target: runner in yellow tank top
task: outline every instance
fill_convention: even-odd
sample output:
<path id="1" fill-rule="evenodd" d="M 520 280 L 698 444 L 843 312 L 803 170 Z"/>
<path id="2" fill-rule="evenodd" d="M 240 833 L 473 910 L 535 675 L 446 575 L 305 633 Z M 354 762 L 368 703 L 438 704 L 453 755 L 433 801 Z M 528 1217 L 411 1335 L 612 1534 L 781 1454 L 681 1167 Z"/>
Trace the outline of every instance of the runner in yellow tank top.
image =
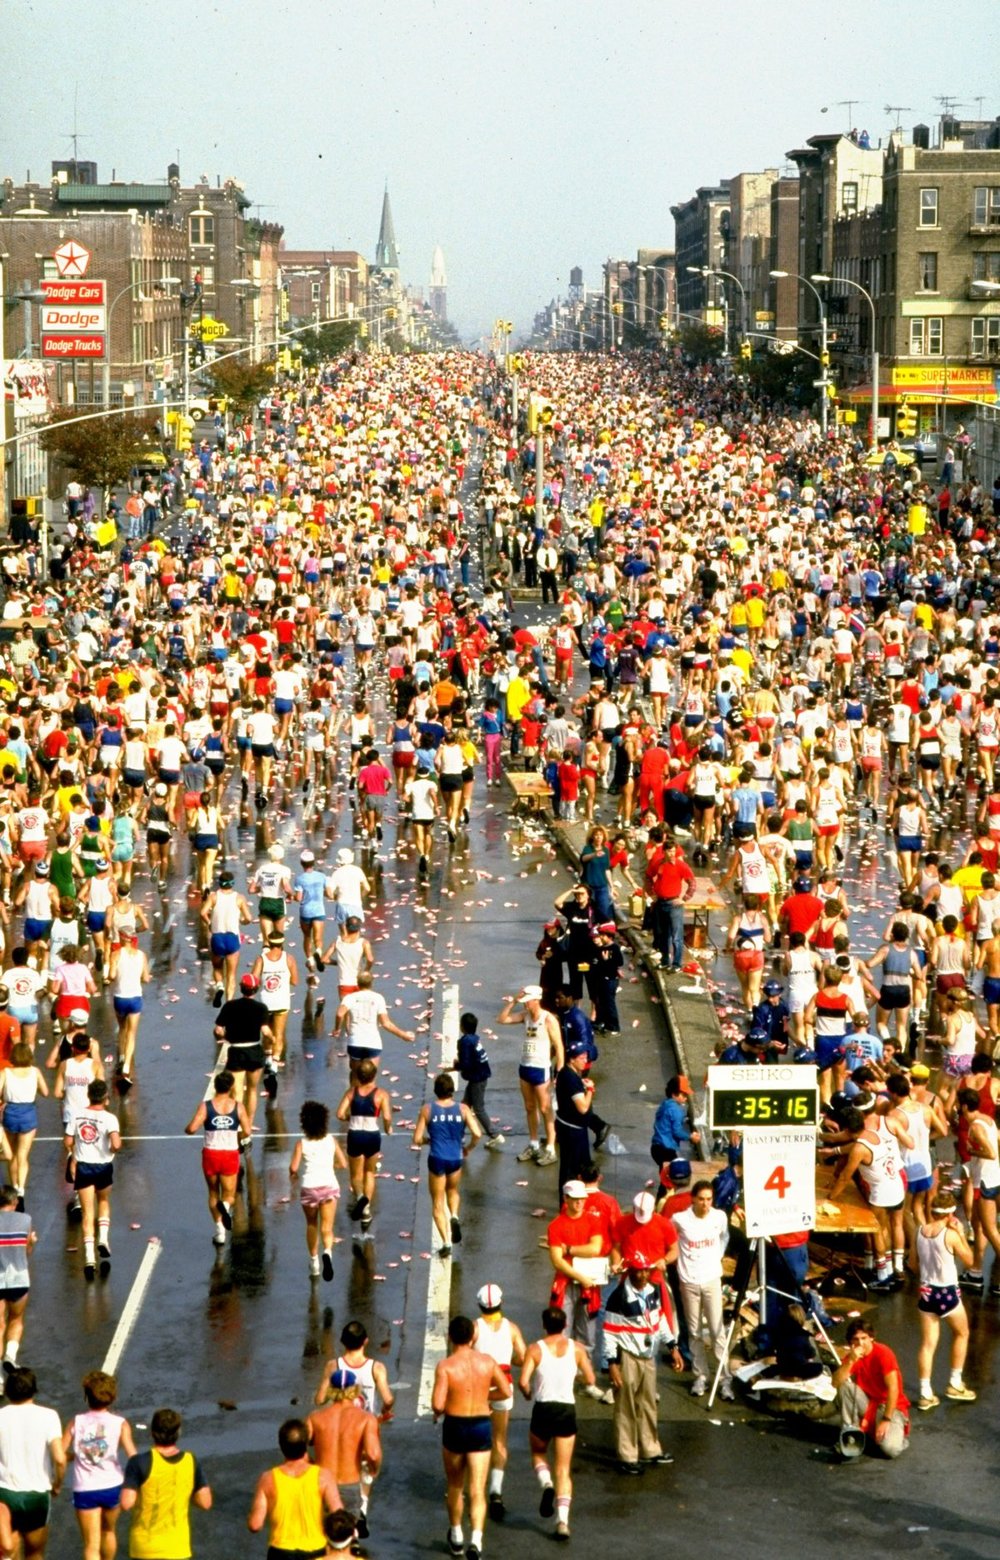
<path id="1" fill-rule="evenodd" d="M 294 1555 L 299 1560 L 320 1560 L 327 1552 L 323 1526 L 324 1511 L 336 1511 L 343 1506 L 336 1483 L 327 1470 L 308 1461 L 309 1435 L 307 1424 L 299 1419 L 289 1419 L 281 1425 L 277 1441 L 285 1461 L 262 1474 L 257 1485 L 247 1522 L 250 1531 L 257 1532 L 270 1522 L 268 1560 L 281 1560 Z"/>

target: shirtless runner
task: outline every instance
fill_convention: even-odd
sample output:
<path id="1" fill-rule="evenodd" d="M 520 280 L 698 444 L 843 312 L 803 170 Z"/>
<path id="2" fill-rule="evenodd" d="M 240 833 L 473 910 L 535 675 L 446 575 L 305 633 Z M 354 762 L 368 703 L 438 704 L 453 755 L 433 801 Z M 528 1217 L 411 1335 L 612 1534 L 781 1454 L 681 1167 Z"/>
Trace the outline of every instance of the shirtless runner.
<path id="1" fill-rule="evenodd" d="M 307 1420 L 315 1460 L 331 1474 L 348 1509 L 358 1512 L 354 1531 L 361 1540 L 369 1535 L 367 1515 L 371 1488 L 383 1460 L 378 1418 L 364 1407 L 361 1388 L 354 1372 L 339 1368 L 330 1375 L 326 1406 L 311 1413 Z"/>
<path id="2" fill-rule="evenodd" d="M 481 1560 L 486 1509 L 486 1486 L 492 1445 L 491 1403 L 510 1396 L 510 1385 L 496 1360 L 474 1349 L 475 1323 L 459 1314 L 451 1319 L 448 1336 L 452 1352 L 436 1366 L 432 1399 L 435 1421 L 443 1415 L 442 1456 L 447 1482 L 446 1496 L 449 1519 L 448 1546 L 453 1557 L 462 1555 L 464 1543 L 463 1528 L 464 1486 L 468 1478 L 471 1536 L 465 1560 Z"/>

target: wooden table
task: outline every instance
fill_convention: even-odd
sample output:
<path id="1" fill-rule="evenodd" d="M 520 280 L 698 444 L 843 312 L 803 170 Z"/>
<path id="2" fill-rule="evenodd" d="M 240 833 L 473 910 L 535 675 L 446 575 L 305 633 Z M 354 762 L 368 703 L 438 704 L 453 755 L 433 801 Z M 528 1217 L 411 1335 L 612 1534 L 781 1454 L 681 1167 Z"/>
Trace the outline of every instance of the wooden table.
<path id="1" fill-rule="evenodd" d="M 727 900 L 722 897 L 713 879 L 707 876 L 695 876 L 693 893 L 684 902 L 685 921 L 690 924 L 692 935 L 692 946 L 697 947 L 706 944 L 717 947 L 710 934 L 710 914 L 726 912 L 731 908 Z"/>
<path id="2" fill-rule="evenodd" d="M 534 772 L 506 770 L 506 777 L 514 792 L 517 802 L 523 803 L 532 811 L 539 813 L 546 811 L 552 799 L 551 787 L 542 775 Z"/>

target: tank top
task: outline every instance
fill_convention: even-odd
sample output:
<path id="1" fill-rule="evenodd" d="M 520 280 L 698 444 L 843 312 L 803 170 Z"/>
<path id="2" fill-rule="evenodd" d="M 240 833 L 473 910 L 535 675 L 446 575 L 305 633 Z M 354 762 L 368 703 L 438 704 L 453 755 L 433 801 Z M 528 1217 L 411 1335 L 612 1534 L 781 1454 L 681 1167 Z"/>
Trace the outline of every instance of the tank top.
<path id="1" fill-rule="evenodd" d="M 204 1123 L 204 1146 L 207 1150 L 222 1152 L 237 1152 L 239 1148 L 239 1118 L 235 1109 L 221 1110 L 212 1099 L 206 1103 L 206 1111 Z"/>
<path id="2" fill-rule="evenodd" d="M 301 1159 L 300 1184 L 304 1189 L 319 1188 L 337 1188 L 338 1184 L 335 1171 L 335 1138 L 327 1133 L 322 1139 L 301 1138 Z"/>
<path id="3" fill-rule="evenodd" d="M 380 1132 L 377 1096 L 377 1086 L 373 1085 L 369 1090 L 354 1089 L 351 1100 L 351 1112 L 348 1122 L 348 1131 L 369 1134 Z"/>
<path id="4" fill-rule="evenodd" d="M 883 965 L 882 988 L 900 988 L 911 989 L 911 951 L 909 945 L 899 950 L 894 945 L 889 945 Z"/>
<path id="5" fill-rule="evenodd" d="M 362 1406 L 366 1411 L 374 1413 L 376 1404 L 376 1389 L 374 1377 L 374 1362 L 367 1357 L 359 1364 L 352 1364 L 343 1357 L 337 1357 L 336 1369 L 352 1372 L 356 1379 L 356 1385 L 360 1389 Z"/>
<path id="6" fill-rule="evenodd" d="M 357 986 L 360 966 L 364 953 L 364 939 L 360 936 L 355 939 L 348 940 L 338 938 L 334 949 L 338 973 L 339 986 Z"/>
<path id="7" fill-rule="evenodd" d="M 191 1555 L 189 1505 L 194 1488 L 195 1460 L 190 1452 L 182 1452 L 175 1458 L 166 1458 L 154 1447 L 150 1454 L 150 1473 L 142 1487 L 140 1499 L 131 1514 L 129 1539 L 131 1560 L 183 1560 Z"/>
<path id="8" fill-rule="evenodd" d="M 456 1099 L 447 1104 L 434 1099 L 431 1104 L 428 1125 L 430 1155 L 443 1163 L 455 1164 L 461 1162 L 463 1155 L 463 1142 L 465 1127 L 460 1104 Z"/>
<path id="9" fill-rule="evenodd" d="M 481 1319 L 477 1323 L 475 1348 L 491 1358 L 497 1363 L 508 1380 L 512 1379 L 512 1370 L 511 1366 L 513 1347 L 510 1321 L 502 1316 L 498 1327 L 494 1328 Z"/>
<path id="10" fill-rule="evenodd" d="M 959 1021 L 953 1039 L 946 1049 L 946 1053 L 949 1058 L 966 1058 L 975 1055 L 976 1040 L 975 1015 L 970 1012 L 964 1012 L 959 1014 Z"/>
<path id="11" fill-rule="evenodd" d="M 307 1464 L 301 1476 L 293 1477 L 278 1468 L 272 1470 L 275 1497 L 271 1513 L 271 1548 L 280 1552 L 310 1554 L 323 1553 L 326 1547 L 323 1529 L 323 1504 L 320 1488 L 320 1469 L 318 1465 Z"/>
<path id="12" fill-rule="evenodd" d="M 211 916 L 211 933 L 216 934 L 232 933 L 238 935 L 240 926 L 239 897 L 233 889 L 219 889 L 216 893 Z"/>
<path id="13" fill-rule="evenodd" d="M 126 945 L 119 950 L 113 996 L 125 999 L 140 998 L 142 993 L 143 954 L 139 949 Z"/>
<path id="14" fill-rule="evenodd" d="M 70 1131 L 75 1117 L 85 1109 L 88 1103 L 87 1090 L 96 1075 L 92 1057 L 88 1053 L 81 1056 L 71 1054 L 64 1064 L 63 1077 L 63 1095 L 62 1106 L 64 1123 Z"/>
<path id="15" fill-rule="evenodd" d="M 38 1077 L 34 1066 L 24 1069 L 7 1066 L 0 1075 L 0 1094 L 6 1104 L 30 1104 L 36 1101 L 38 1089 Z"/>
<path id="16" fill-rule="evenodd" d="M 848 998 L 841 990 L 820 989 L 815 996 L 815 1032 L 817 1036 L 841 1037 L 845 1034 L 848 1008 Z"/>
<path id="17" fill-rule="evenodd" d="M 886 1124 L 884 1118 L 879 1117 L 875 1128 L 876 1142 L 871 1142 L 866 1136 L 862 1139 L 870 1149 L 872 1156 L 871 1164 L 859 1166 L 859 1172 L 867 1192 L 870 1205 L 877 1207 L 894 1207 L 903 1201 L 904 1188 L 901 1176 L 902 1162 L 899 1143 Z"/>
<path id="18" fill-rule="evenodd" d="M 743 892 L 767 895 L 770 891 L 770 881 L 767 862 L 759 845 L 755 843 L 749 852 L 739 851 L 739 861 Z"/>
<path id="19" fill-rule="evenodd" d="M 78 1414 L 73 1420 L 71 1473 L 73 1492 L 85 1492 L 114 1488 L 120 1485 L 123 1477 L 118 1458 L 118 1449 L 124 1419 L 104 1408 Z"/>
<path id="20" fill-rule="evenodd" d="M 913 1149 L 904 1148 L 902 1152 L 903 1167 L 909 1172 L 919 1172 L 917 1179 L 930 1174 L 931 1164 L 930 1129 L 922 1107 L 914 1112 L 906 1111 L 908 1130 L 914 1141 Z"/>
<path id="21" fill-rule="evenodd" d="M 522 1048 L 520 1065 L 524 1067 L 537 1068 L 544 1070 L 547 1076 L 550 1065 L 550 1044 L 546 1018 L 543 1010 L 536 1020 L 526 1013 L 525 1018 L 525 1032 Z"/>
<path id="22" fill-rule="evenodd" d="M 410 753 L 414 751 L 414 747 L 409 722 L 395 723 L 392 732 L 392 748 L 394 753 Z"/>
<path id="23" fill-rule="evenodd" d="M 33 879 L 28 884 L 24 905 L 25 918 L 43 921 L 52 921 L 50 886 L 49 882 Z"/>
<path id="24" fill-rule="evenodd" d="M 946 940 L 942 939 L 935 952 L 935 958 L 938 975 L 962 973 L 964 965 L 964 954 L 966 946 L 965 942 L 957 937 Z"/>
<path id="25" fill-rule="evenodd" d="M 570 1404 L 574 1402 L 574 1385 L 577 1373 L 576 1351 L 571 1340 L 562 1356 L 553 1353 L 546 1340 L 539 1340 L 540 1357 L 533 1379 L 533 1401 Z"/>
<path id="26" fill-rule="evenodd" d="M 958 1283 L 958 1272 L 954 1255 L 945 1245 L 946 1226 L 930 1237 L 926 1232 L 926 1227 L 921 1227 L 917 1233 L 917 1251 L 921 1284 L 936 1287 L 955 1287 Z"/>
<path id="27" fill-rule="evenodd" d="M 921 830 L 919 805 L 911 804 L 900 805 L 897 816 L 896 831 L 899 837 L 920 837 Z"/>
<path id="28" fill-rule="evenodd" d="M 282 1011 L 290 1008 L 291 998 L 291 978 L 287 955 L 282 951 L 277 959 L 272 959 L 265 955 L 262 961 L 260 981 L 261 999 L 266 1007 L 272 1011 Z"/>
<path id="29" fill-rule="evenodd" d="M 985 1191 L 991 1191 L 1000 1186 L 1000 1160 L 997 1156 L 1000 1145 L 1000 1132 L 995 1121 L 988 1117 L 977 1122 L 978 1133 L 990 1144 L 993 1151 L 993 1158 L 973 1153 L 970 1163 L 970 1176 L 973 1186 Z"/>

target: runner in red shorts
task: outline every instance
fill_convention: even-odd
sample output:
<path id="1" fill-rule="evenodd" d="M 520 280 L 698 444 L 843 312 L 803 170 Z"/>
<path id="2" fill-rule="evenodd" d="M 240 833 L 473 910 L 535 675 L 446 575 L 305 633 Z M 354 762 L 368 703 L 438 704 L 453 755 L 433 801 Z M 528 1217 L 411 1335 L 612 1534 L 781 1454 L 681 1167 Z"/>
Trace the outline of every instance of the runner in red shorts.
<path id="1" fill-rule="evenodd" d="M 208 1206 L 215 1228 L 212 1242 L 218 1246 L 224 1246 L 227 1232 L 232 1229 L 232 1212 L 240 1166 L 239 1139 L 252 1133 L 245 1107 L 234 1098 L 234 1078 L 231 1072 L 223 1070 L 216 1075 L 214 1082 L 215 1091 L 210 1099 L 202 1100 L 185 1130 L 190 1136 L 203 1129 L 205 1136 L 202 1154 L 202 1168 L 208 1191 Z"/>

